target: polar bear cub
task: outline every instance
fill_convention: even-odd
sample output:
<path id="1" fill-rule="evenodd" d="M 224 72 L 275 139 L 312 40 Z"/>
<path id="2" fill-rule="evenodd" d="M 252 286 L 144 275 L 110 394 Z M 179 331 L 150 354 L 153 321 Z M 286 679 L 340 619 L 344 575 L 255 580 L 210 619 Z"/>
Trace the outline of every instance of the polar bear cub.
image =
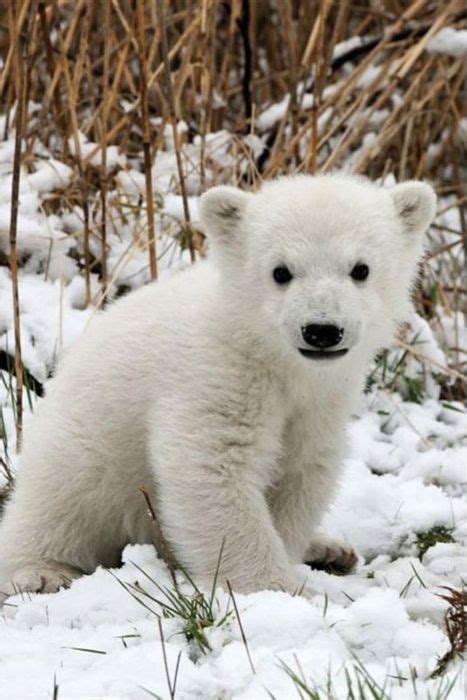
<path id="1" fill-rule="evenodd" d="M 176 559 L 200 582 L 211 580 L 224 542 L 219 581 L 228 579 L 235 590 L 245 592 L 268 588 L 294 591 L 304 583 L 293 564 L 325 559 L 348 569 L 356 560 L 351 546 L 333 541 L 318 529 L 338 482 L 344 447 L 344 428 L 362 389 L 370 360 L 390 340 L 409 307 L 409 295 L 422 249 L 423 235 L 435 213 L 435 196 L 429 185 L 412 181 L 385 190 L 364 179 L 336 174 L 320 176 L 290 176 L 265 184 L 257 194 L 222 186 L 208 191 L 201 199 L 200 218 L 209 240 L 209 258 L 159 284 L 151 284 L 112 305 L 92 322 L 88 331 L 65 356 L 25 435 L 16 486 L 0 526 L 0 588 L 4 597 L 15 590 L 52 591 L 82 573 L 91 573 L 98 565 L 117 566 L 125 544 L 153 542 L 154 532 L 140 488 L 144 486 L 158 515 L 163 534 Z"/>

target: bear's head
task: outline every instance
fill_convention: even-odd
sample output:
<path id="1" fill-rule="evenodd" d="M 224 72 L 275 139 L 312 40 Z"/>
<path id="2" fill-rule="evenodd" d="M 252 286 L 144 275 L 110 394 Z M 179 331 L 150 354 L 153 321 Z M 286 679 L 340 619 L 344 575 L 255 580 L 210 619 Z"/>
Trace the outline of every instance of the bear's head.
<path id="1" fill-rule="evenodd" d="M 415 181 L 399 184 L 389 189 L 378 186 L 365 179 L 341 174 L 314 176 L 289 176 L 267 183 L 256 193 L 248 193 L 232 187 L 221 186 L 211 189 L 201 198 L 200 217 L 209 241 L 210 255 L 222 281 L 236 296 L 236 307 L 254 329 L 261 342 L 297 356 L 322 368 L 340 363 L 340 358 L 369 357 L 390 341 L 398 325 L 408 314 L 410 294 L 417 272 L 417 265 L 423 251 L 423 236 L 435 213 L 436 196 L 429 185 Z"/>

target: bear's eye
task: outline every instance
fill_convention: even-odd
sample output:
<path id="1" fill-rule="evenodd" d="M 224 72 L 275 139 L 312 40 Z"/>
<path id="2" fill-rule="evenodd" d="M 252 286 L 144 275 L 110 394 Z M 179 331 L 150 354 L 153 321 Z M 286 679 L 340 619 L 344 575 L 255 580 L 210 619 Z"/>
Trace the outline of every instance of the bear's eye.
<path id="1" fill-rule="evenodd" d="M 369 268 L 367 264 L 363 263 L 357 263 L 353 268 L 350 274 L 353 280 L 358 281 L 362 281 L 366 280 L 369 274 Z"/>
<path id="2" fill-rule="evenodd" d="M 273 277 L 277 284 L 282 285 L 286 284 L 291 281 L 293 276 L 289 270 L 285 265 L 277 266 L 273 271 Z"/>

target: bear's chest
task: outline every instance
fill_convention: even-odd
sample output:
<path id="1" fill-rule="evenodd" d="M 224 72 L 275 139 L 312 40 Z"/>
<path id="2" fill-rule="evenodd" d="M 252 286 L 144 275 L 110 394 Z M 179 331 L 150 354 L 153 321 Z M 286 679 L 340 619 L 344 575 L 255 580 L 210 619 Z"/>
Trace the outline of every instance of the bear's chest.
<path id="1" fill-rule="evenodd" d="M 349 406 L 347 401 L 339 400 L 338 396 L 306 382 L 301 382 L 291 386 L 282 394 L 281 403 L 283 412 L 282 419 L 281 442 L 281 470 L 287 465 L 307 463 L 325 463 L 340 454 L 345 438 L 345 427 L 349 417 Z"/>

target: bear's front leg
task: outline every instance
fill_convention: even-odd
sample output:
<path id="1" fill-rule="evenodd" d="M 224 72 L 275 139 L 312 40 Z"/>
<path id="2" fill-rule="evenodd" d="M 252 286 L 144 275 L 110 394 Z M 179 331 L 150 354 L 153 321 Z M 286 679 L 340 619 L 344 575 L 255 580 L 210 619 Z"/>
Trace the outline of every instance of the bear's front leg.
<path id="1" fill-rule="evenodd" d="M 348 542 L 333 537 L 317 529 L 309 542 L 307 550 L 304 556 L 304 563 L 305 563 L 316 569 L 324 569 L 329 573 L 338 574 L 346 574 L 353 571 L 358 561 L 358 557 L 355 551 Z"/>
<path id="2" fill-rule="evenodd" d="M 228 411 L 219 414 L 214 408 L 208 415 L 189 411 L 186 401 L 181 411 L 179 405 L 176 416 L 172 407 L 157 417 L 157 429 L 151 452 L 158 493 L 157 508 L 163 534 L 178 562 L 184 566 L 196 581 L 212 585 L 222 548 L 218 582 L 222 587 L 228 580 L 235 591 L 246 593 L 265 589 L 284 590 L 293 594 L 304 587 L 303 577 L 296 573 L 287 556 L 283 541 L 275 528 L 265 499 L 263 483 L 267 473 L 271 471 L 269 445 L 278 438 L 259 434 L 257 423 L 249 420 L 248 415 L 243 415 L 241 421 Z"/>
<path id="3" fill-rule="evenodd" d="M 287 473 L 274 490 L 272 501 L 272 508 L 276 526 L 283 539 L 290 560 L 295 563 L 305 563 L 315 568 L 323 568 L 336 573 L 349 573 L 357 562 L 357 555 L 350 544 L 332 537 L 318 527 L 333 490 L 333 484 L 325 485 L 333 479 L 332 472 L 327 472 L 323 466 L 310 464 L 307 468 L 291 473 Z"/>
<path id="4" fill-rule="evenodd" d="M 306 563 L 317 568 L 328 567 L 340 572 L 351 571 L 357 560 L 356 554 L 349 544 L 330 537 L 320 529 L 322 519 L 335 493 L 339 480 L 344 447 L 344 421 L 333 415 L 333 431 L 319 423 L 317 411 L 314 420 L 309 419 L 311 411 L 304 410 L 294 415 L 285 432 L 282 477 L 271 491 L 270 500 L 275 524 L 284 542 L 289 557 L 293 563 Z"/>

